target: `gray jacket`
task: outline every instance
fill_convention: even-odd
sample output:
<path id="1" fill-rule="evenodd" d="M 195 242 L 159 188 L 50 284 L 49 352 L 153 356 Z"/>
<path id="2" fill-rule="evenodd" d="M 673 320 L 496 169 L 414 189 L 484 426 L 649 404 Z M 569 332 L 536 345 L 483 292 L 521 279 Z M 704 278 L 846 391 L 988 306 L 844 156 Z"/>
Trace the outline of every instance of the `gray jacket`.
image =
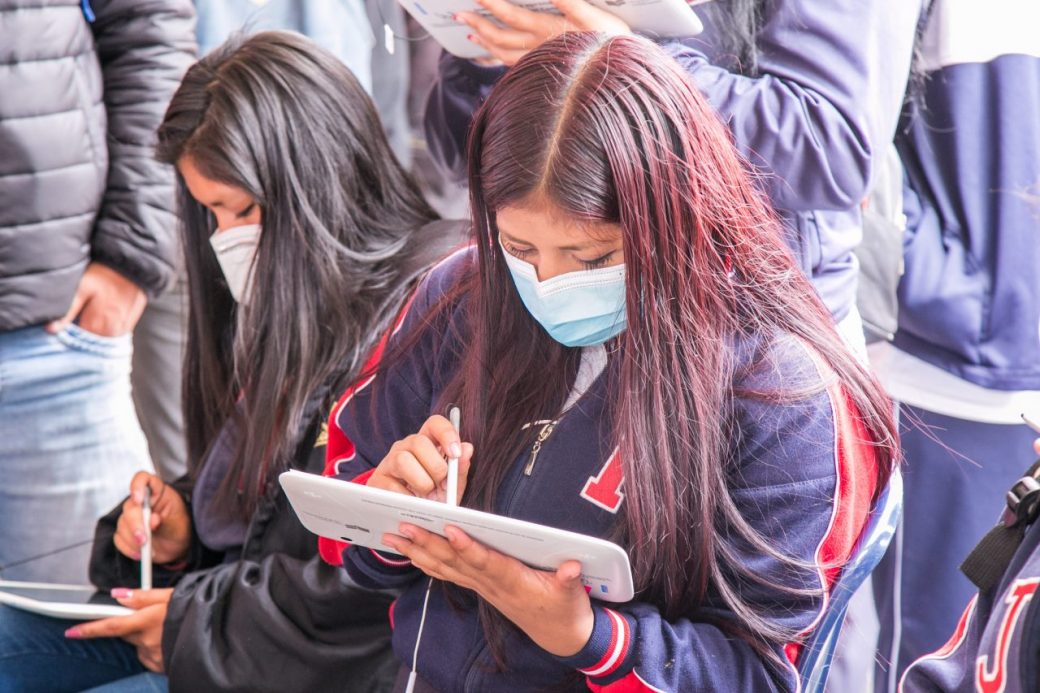
<path id="1" fill-rule="evenodd" d="M 68 309 L 87 262 L 94 260 L 114 268 L 154 297 L 174 280 L 177 249 L 172 170 L 153 159 L 155 133 L 169 100 L 195 55 L 193 3 L 185 0 L 0 0 L 0 330 L 11 330 L 61 317 Z"/>

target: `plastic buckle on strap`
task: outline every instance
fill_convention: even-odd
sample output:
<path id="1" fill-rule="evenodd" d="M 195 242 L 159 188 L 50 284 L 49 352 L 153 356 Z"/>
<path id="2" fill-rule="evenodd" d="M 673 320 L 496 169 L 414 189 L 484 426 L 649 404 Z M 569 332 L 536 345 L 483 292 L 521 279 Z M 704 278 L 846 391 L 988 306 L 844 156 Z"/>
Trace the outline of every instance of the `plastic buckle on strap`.
<path id="1" fill-rule="evenodd" d="M 1035 521 L 1040 513 L 1040 481 L 1030 475 L 1019 479 L 1007 494 L 1007 506 L 1001 518 L 1001 525 L 1010 528 L 1022 524 L 1028 525 Z"/>

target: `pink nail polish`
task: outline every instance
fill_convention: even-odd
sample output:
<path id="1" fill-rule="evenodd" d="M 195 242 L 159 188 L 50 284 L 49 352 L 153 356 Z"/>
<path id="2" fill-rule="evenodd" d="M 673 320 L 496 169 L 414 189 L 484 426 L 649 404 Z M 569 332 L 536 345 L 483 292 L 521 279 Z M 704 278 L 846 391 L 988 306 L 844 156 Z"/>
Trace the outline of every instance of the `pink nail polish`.
<path id="1" fill-rule="evenodd" d="M 75 639 L 81 637 L 81 633 L 77 627 L 73 627 L 68 629 L 64 632 L 64 637 L 69 638 Z"/>
<path id="2" fill-rule="evenodd" d="M 136 530 L 133 535 L 138 544 L 143 546 L 146 540 L 145 533 L 141 530 Z"/>
<path id="3" fill-rule="evenodd" d="M 113 588 L 110 593 L 112 598 L 119 599 L 128 599 L 133 595 L 133 591 L 127 588 Z"/>

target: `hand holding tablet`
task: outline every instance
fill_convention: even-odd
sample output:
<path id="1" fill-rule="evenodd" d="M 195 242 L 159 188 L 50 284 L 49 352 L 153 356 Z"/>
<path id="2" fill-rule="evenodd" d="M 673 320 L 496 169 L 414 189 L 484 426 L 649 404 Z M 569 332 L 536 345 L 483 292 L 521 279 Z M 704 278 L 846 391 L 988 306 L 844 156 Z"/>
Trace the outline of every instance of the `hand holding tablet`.
<path id="1" fill-rule="evenodd" d="M 559 529 L 462 507 L 452 507 L 440 502 L 293 470 L 282 474 L 279 480 L 294 510 L 305 527 L 318 535 L 381 551 L 393 551 L 381 541 L 384 534 L 399 535 L 402 522 L 445 538 L 447 526 L 454 526 L 484 545 L 539 570 L 554 571 L 566 561 L 579 561 L 582 567 L 581 579 L 595 599 L 622 603 L 632 599 L 634 591 L 628 555 L 621 547 L 605 540 Z"/>
<path id="2" fill-rule="evenodd" d="M 57 618 L 83 620 L 99 619 L 132 614 L 134 610 L 120 605 L 108 595 L 101 593 L 92 585 L 78 585 L 9 581 L 0 580 L 0 603 L 34 613 Z"/>
<path id="3" fill-rule="evenodd" d="M 525 20 L 538 20 L 532 13 L 560 15 L 561 11 L 590 10 L 607 13 L 625 23 L 633 31 L 654 38 L 675 38 L 695 36 L 704 30 L 700 20 L 685 0 L 589 0 L 572 9 L 559 7 L 563 3 L 546 0 L 513 0 L 508 4 L 495 0 L 479 3 L 475 0 L 399 0 L 402 6 L 449 52 L 459 57 L 473 59 L 487 58 L 492 55 L 482 43 L 492 39 L 497 28 L 515 29 L 513 35 L 527 34 L 527 45 L 512 46 L 529 50 L 537 45 L 539 32 L 526 24 Z M 576 15 L 568 15 L 568 23 L 577 28 L 591 28 Z M 501 46 L 518 41 L 503 41 Z M 512 25 L 507 28 L 504 19 Z"/>

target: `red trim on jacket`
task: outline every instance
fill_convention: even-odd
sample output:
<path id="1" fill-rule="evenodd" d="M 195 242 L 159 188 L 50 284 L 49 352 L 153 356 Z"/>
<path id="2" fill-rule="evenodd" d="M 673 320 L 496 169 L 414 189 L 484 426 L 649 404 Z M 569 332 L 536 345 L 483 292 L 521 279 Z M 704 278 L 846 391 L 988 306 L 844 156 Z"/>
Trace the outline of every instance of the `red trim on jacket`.
<path id="1" fill-rule="evenodd" d="M 823 588 L 827 591 L 818 617 L 811 626 L 801 633 L 797 641 L 786 644 L 784 650 L 789 661 L 796 663 L 804 638 L 816 627 L 829 605 L 829 593 L 852 554 L 856 544 L 869 519 L 877 484 L 878 465 L 873 442 L 854 403 L 831 369 L 814 349 L 806 348 L 815 363 L 821 378 L 827 384 L 826 388 L 834 418 L 836 481 L 831 522 L 816 550 L 815 558 Z"/>

